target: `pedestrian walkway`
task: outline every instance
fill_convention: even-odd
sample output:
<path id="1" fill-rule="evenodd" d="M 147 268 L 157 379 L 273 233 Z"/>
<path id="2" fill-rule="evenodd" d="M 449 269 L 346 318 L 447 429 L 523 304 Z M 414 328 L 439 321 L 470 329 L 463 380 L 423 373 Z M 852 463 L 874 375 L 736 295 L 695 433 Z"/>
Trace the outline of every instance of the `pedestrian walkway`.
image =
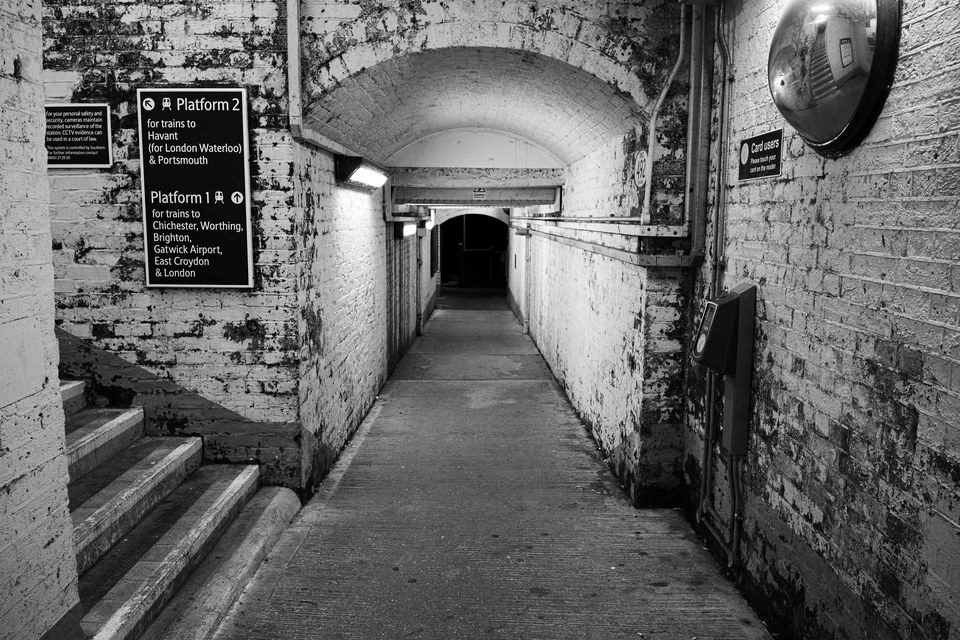
<path id="1" fill-rule="evenodd" d="M 220 640 L 281 639 L 464 639 L 468 638 L 708 640 L 769 638 L 763 627 L 676 510 L 635 510 L 616 484 L 535 347 L 511 313 L 494 299 L 487 309 L 440 309 L 402 361 L 336 468 L 284 536 L 222 628 Z"/>

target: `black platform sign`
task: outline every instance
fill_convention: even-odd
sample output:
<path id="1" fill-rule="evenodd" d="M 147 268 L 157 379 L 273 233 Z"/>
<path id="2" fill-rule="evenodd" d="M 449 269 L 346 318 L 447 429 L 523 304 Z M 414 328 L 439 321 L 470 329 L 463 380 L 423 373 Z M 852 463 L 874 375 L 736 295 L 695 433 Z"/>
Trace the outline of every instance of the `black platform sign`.
<path id="1" fill-rule="evenodd" d="M 250 219 L 249 154 L 246 89 L 239 88 L 206 88 L 174 89 L 138 89 L 138 104 L 147 287 L 249 287 L 253 286 L 252 239 Z"/>
<path id="2" fill-rule="evenodd" d="M 739 181 L 780 176 L 782 171 L 782 152 L 783 130 L 779 129 L 743 140 L 740 147 L 739 164 Z"/>
<path id="3" fill-rule="evenodd" d="M 49 104 L 45 106 L 46 118 L 46 130 L 45 143 L 49 168 L 108 168 L 112 166 L 112 154 L 110 108 L 108 104 Z"/>

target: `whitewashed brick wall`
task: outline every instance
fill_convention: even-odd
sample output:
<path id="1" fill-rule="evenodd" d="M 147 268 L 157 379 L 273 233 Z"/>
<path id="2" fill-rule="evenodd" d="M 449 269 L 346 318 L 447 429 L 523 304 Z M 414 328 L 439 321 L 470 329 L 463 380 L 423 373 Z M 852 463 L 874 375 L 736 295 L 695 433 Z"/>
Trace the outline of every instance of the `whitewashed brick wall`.
<path id="1" fill-rule="evenodd" d="M 517 258 L 529 257 L 528 265 L 511 266 L 510 287 L 515 299 L 524 292 L 523 269 L 529 268 L 529 318 L 531 334 L 573 404 L 608 457 L 609 464 L 635 503 L 648 505 L 677 503 L 681 479 L 683 358 L 686 296 L 683 272 L 679 269 L 648 269 L 602 253 L 607 246 L 624 252 L 618 255 L 634 255 L 642 250 L 638 237 L 593 231 L 575 233 L 576 237 L 593 245 L 572 246 L 535 233 L 529 240 L 527 257 L 516 240 L 511 249 Z M 633 130 L 621 138 L 601 146 L 567 168 L 562 215 L 570 217 L 640 217 L 643 192 L 633 181 L 634 161 L 641 144 Z M 683 197 L 657 173 L 653 204 L 667 216 Z M 682 149 L 664 151 L 682 157 Z"/>
<path id="2" fill-rule="evenodd" d="M 276 0 L 244 0 L 171 2 L 155 5 L 49 1 L 44 3 L 45 73 L 49 101 L 108 101 L 113 109 L 114 165 L 111 170 L 51 170 L 51 198 L 58 327 L 85 342 L 65 341 L 64 370 L 75 376 L 93 378 L 104 395 L 117 402 L 133 401 L 145 406 L 151 432 L 203 434 L 208 459 L 263 461 L 268 480 L 295 484 L 300 472 L 298 405 L 296 247 L 293 237 L 293 141 L 286 129 L 286 93 L 285 44 Z M 215 289 L 145 289 L 135 94 L 136 88 L 195 82 L 247 87 L 250 98 L 255 290 L 250 291 Z"/>
<path id="3" fill-rule="evenodd" d="M 370 405 L 384 378 L 386 343 L 387 243 L 392 243 L 392 229 L 384 224 L 378 193 L 362 194 L 333 187 L 331 155 L 301 146 L 287 131 L 286 42 L 282 0 L 195 0 L 146 5 L 52 0 L 44 4 L 47 94 L 51 101 L 107 101 L 113 106 L 115 167 L 108 171 L 57 171 L 52 174 L 53 237 L 59 326 L 74 338 L 64 338 L 64 369 L 79 377 L 93 377 L 101 394 L 112 401 L 144 404 L 151 432 L 203 435 L 207 459 L 262 462 L 266 480 L 304 488 L 325 472 Z M 255 285 L 254 291 L 145 289 L 142 268 L 143 248 L 134 92 L 137 87 L 185 84 L 245 86 L 250 94 Z M 401 327 L 406 345 L 415 326 L 408 322 Z"/>
<path id="4" fill-rule="evenodd" d="M 39 0 L 5 0 L 0 3 L 0 173 L 0 397 L 0 621 L 0 639 L 27 640 L 40 637 L 78 602 L 72 526 L 68 511 L 66 458 L 64 448 L 64 421 L 57 374 L 58 351 L 54 334 L 53 278 L 48 217 L 49 196 L 44 145 L 43 96 L 41 59 L 42 49 Z"/>
<path id="5" fill-rule="evenodd" d="M 785 1 L 735 2 L 731 7 L 733 71 L 726 199 L 729 219 L 727 287 L 747 280 L 759 285 L 754 421 L 748 462 L 743 584 L 774 630 L 793 629 L 797 639 L 954 639 L 960 631 L 960 302 L 960 5 L 954 0 L 906 0 L 899 62 L 889 100 L 866 142 L 841 160 L 825 160 L 807 148 L 774 107 L 765 82 L 770 38 Z M 739 185 L 735 176 L 740 139 L 781 127 L 785 129 L 784 175 L 780 178 Z M 703 399 L 692 394 L 685 468 L 694 487 L 699 477 Z M 713 501 L 725 513 L 727 498 L 719 489 Z M 724 483 L 725 469 L 719 468 L 718 483 Z"/>
<path id="6" fill-rule="evenodd" d="M 387 270 L 385 246 L 387 227 L 384 222 L 380 192 L 357 191 L 340 187 L 334 184 L 332 155 L 297 143 L 295 159 L 298 219 L 296 232 L 298 239 L 300 272 L 297 288 L 301 342 L 300 359 L 300 418 L 305 432 L 304 457 L 304 483 L 324 476 L 348 438 L 359 425 L 385 380 L 387 354 L 383 344 L 387 329 Z"/>

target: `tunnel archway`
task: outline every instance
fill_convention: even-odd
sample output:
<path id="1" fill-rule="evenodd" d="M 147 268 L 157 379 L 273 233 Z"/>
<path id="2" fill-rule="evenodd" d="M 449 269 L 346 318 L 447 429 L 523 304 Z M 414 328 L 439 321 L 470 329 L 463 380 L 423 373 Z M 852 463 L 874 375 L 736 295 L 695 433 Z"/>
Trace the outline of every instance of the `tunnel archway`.
<path id="1" fill-rule="evenodd" d="M 449 215 L 438 215 L 439 241 L 440 284 L 443 289 L 505 290 L 507 285 L 508 220 L 506 214 L 499 210 L 489 212 L 482 209 L 456 210 Z"/>
<path id="2" fill-rule="evenodd" d="M 304 123 L 324 136 L 375 161 L 383 163 L 398 150 L 426 136 L 449 130 L 472 127 L 515 135 L 533 141 L 568 165 L 641 124 L 646 119 L 642 108 L 630 94 L 582 68 L 548 56 L 519 49 L 488 47 L 450 47 L 397 55 L 325 86 L 313 85 L 304 106 Z"/>
<path id="3" fill-rule="evenodd" d="M 362 156 L 404 174 L 387 159 L 405 147 L 438 134 L 467 129 L 501 133 L 541 148 L 559 160 L 563 192 L 524 208 L 540 222 L 524 224 L 524 233 L 506 234 L 513 254 L 505 258 L 506 302 L 557 364 L 578 368 L 575 394 L 602 446 L 623 470 L 644 469 L 635 477 L 623 477 L 632 487 L 671 487 L 676 477 L 660 460 L 676 457 L 677 427 L 665 402 L 651 400 L 660 380 L 644 376 L 643 359 L 656 336 L 636 322 L 652 304 L 644 292 L 659 285 L 673 294 L 682 280 L 670 272 L 647 269 L 637 257 L 646 243 L 639 231 L 644 192 L 634 178 L 653 104 L 679 56 L 680 6 L 667 0 L 617 7 L 604 3 L 551 2 L 542 4 L 506 0 L 502 3 L 469 3 L 469 8 L 448 3 L 357 3 L 336 16 L 325 15 L 321 4 L 303 1 L 298 64 L 293 77 L 301 90 L 290 111 L 296 134 L 325 149 Z M 432 163 L 406 165 L 403 169 L 436 167 L 416 174 L 417 188 L 461 190 L 463 198 L 393 199 L 406 184 L 390 185 L 382 201 L 386 220 L 396 222 L 385 243 L 390 371 L 411 341 L 410 326 L 420 331 L 444 293 L 433 275 L 422 277 L 423 248 L 397 230 L 414 226 L 402 219 L 416 207 L 473 203 L 498 189 L 528 188 L 543 169 L 522 163 L 508 172 L 494 162 L 468 172 Z M 687 92 L 677 83 L 657 129 L 662 173 L 654 197 L 663 221 L 682 207 Z M 572 347 L 582 335 L 542 329 L 547 325 L 564 326 L 563 317 L 597 315 L 599 290 L 630 309 L 616 318 L 631 318 L 624 347 L 604 344 L 604 352 L 585 357 L 586 350 Z M 624 399 L 613 406 L 588 390 L 589 382 L 614 369 L 624 371 L 612 390 Z M 628 219 L 630 228 L 583 221 L 599 217 Z M 601 268 L 612 285 L 601 290 L 590 278 Z M 516 206 L 511 198 L 491 198 L 487 205 Z M 472 284 L 458 270 L 455 285 Z M 681 359 L 680 349 L 671 347 L 669 358 Z M 670 435 L 664 439 L 654 434 L 653 427 Z M 450 266 L 440 273 L 450 283 Z"/>
<path id="4" fill-rule="evenodd" d="M 496 219 L 506 225 L 510 224 L 509 210 L 497 207 L 445 207 L 434 210 L 434 217 L 436 224 L 441 225 L 449 220 L 462 216 L 473 215 L 487 216 Z"/>
<path id="5" fill-rule="evenodd" d="M 301 50 L 306 111 L 352 77 L 376 66 L 389 72 L 389 64 L 421 52 L 487 47 L 542 56 L 585 72 L 648 114 L 663 74 L 664 41 L 674 37 L 679 6 L 666 0 L 633 5 L 626 11 L 612 12 L 601 3 L 540 3 L 515 0 L 494 3 L 470 3 L 469 8 L 453 3 L 364 3 L 338 16 L 329 16 L 322 3 L 301 2 Z M 561 93 L 583 85 L 568 83 L 552 88 Z M 370 97 L 378 98 L 375 89 Z"/>

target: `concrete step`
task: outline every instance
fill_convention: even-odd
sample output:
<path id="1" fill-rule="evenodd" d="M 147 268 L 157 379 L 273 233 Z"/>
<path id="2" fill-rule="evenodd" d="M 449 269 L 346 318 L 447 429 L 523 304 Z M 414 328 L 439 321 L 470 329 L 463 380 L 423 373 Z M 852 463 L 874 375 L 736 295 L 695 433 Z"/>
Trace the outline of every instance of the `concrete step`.
<path id="1" fill-rule="evenodd" d="M 227 530 L 197 569 L 142 636 L 140 640 L 162 640 L 173 638 L 180 640 L 208 640 L 214 636 L 221 622 L 254 575 L 264 559 L 300 508 L 300 501 L 289 488 L 269 487 L 259 490 Z"/>
<path id="2" fill-rule="evenodd" d="M 85 382 L 81 381 L 72 381 L 62 380 L 60 383 L 60 390 L 65 416 L 69 416 L 83 409 L 86 405 L 85 386 Z"/>
<path id="3" fill-rule="evenodd" d="M 142 407 L 129 409 L 86 409 L 68 416 L 66 422 L 66 433 L 69 477 L 75 481 L 143 435 L 144 422 Z"/>
<path id="4" fill-rule="evenodd" d="M 208 552 L 257 488 L 260 475 L 256 466 L 209 465 L 201 468 L 166 499 L 90 570 L 81 576 L 79 586 L 82 610 L 81 627 L 86 635 L 97 640 L 125 640 L 138 637 L 164 604 L 183 586 L 191 572 Z M 224 570 L 243 570 L 233 566 Z"/>
<path id="5" fill-rule="evenodd" d="M 68 486 L 77 557 L 78 571 L 82 573 L 133 527 L 138 521 L 200 465 L 202 458 L 202 443 L 200 438 L 182 438 L 164 437 L 144 439 L 126 448 Z"/>

